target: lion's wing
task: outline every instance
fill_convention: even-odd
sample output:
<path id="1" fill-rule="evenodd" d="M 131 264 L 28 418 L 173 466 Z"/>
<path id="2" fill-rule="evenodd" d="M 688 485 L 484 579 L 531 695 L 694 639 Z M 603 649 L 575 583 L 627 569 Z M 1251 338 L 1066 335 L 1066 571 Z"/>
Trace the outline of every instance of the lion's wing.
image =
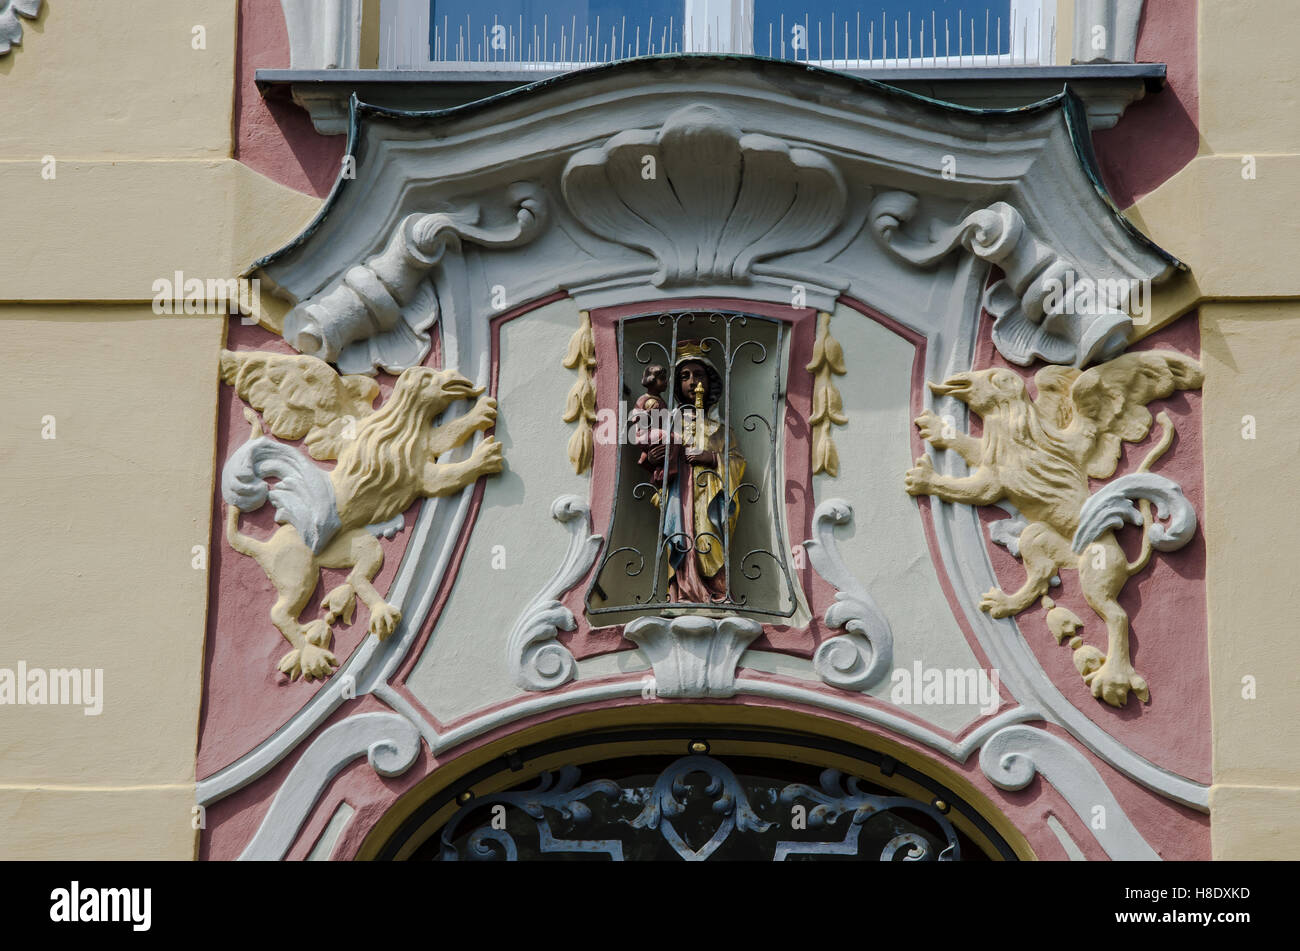
<path id="1" fill-rule="evenodd" d="M 220 361 L 220 376 L 223 382 L 232 385 L 241 399 L 260 412 L 272 433 L 282 439 L 304 439 L 308 452 L 316 459 L 335 459 L 352 424 L 374 412 L 373 403 L 379 391 L 376 382 L 365 376 L 340 376 L 330 365 L 314 357 L 263 352 L 234 352 L 222 350 Z"/>
<path id="2" fill-rule="evenodd" d="M 1071 388 L 1081 373 L 1077 368 L 1054 365 L 1047 365 L 1035 374 L 1034 381 L 1037 394 L 1034 404 L 1040 416 L 1059 430 L 1065 430 L 1071 423 L 1076 415 L 1074 402 L 1071 397 Z"/>
<path id="3" fill-rule="evenodd" d="M 1145 405 L 1153 400 L 1170 396 L 1176 390 L 1200 387 L 1204 374 L 1196 361 L 1171 351 L 1149 351 L 1125 354 L 1081 373 L 1073 385 L 1070 393 L 1077 413 L 1070 429 L 1092 438 L 1085 457 L 1088 476 L 1105 479 L 1114 473 L 1124 441 L 1139 442 L 1149 434 L 1152 418 Z"/>

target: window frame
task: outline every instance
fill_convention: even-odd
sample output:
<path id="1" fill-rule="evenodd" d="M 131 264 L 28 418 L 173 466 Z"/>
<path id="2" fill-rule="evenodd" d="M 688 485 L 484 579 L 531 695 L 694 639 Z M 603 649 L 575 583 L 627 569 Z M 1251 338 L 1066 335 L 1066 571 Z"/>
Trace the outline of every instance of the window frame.
<path id="1" fill-rule="evenodd" d="M 575 69 L 626 57 L 599 58 L 599 40 L 591 58 L 584 49 L 580 55 L 549 60 L 525 60 L 516 50 L 499 59 L 448 58 L 429 46 L 429 0 L 381 0 L 379 31 L 379 69 L 456 70 L 507 68 L 551 72 Z M 779 57 L 831 69 L 949 68 L 956 69 L 1021 65 L 1056 65 L 1059 0 L 1011 0 L 1012 22 L 1010 52 L 990 55 L 962 49 L 961 55 L 886 56 L 858 58 L 845 55 L 817 58 Z M 681 44 L 673 52 L 743 55 L 768 55 L 754 39 L 755 0 L 683 0 L 684 13 L 681 28 Z M 633 48 L 633 55 L 642 55 L 639 40 Z M 653 40 L 647 38 L 646 51 L 653 50 Z"/>

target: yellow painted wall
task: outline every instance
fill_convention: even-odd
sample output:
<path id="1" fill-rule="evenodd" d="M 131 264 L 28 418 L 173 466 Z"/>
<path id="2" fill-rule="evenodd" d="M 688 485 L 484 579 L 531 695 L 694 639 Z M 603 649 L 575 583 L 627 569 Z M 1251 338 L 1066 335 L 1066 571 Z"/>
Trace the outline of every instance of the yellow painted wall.
<path id="1" fill-rule="evenodd" d="M 1221 859 L 1300 859 L 1300 656 L 1295 646 L 1294 619 L 1300 606 L 1300 586 L 1291 556 L 1296 515 L 1283 487 L 1300 468 L 1300 303 L 1300 225 L 1293 211 L 1300 194 L 1300 73 L 1294 68 L 1294 31 L 1278 27 L 1295 21 L 1291 0 L 1201 0 L 1198 25 L 1201 152 L 1186 168 L 1130 210 L 1131 218 L 1192 267 L 1193 276 L 1158 299 L 1156 325 L 1191 308 L 1199 307 L 1206 378 L 1204 392 L 1207 570 L 1214 757 L 1211 820 L 1213 855 Z M 1255 418 L 1256 439 L 1242 439 L 1245 416 Z M 1243 697 L 1247 678 L 1254 678 L 1256 699 Z"/>
<path id="2" fill-rule="evenodd" d="M 1295 618 L 1300 615 L 1300 585 L 1293 556 L 1296 510 L 1286 490 L 1300 468 L 1300 361 L 1300 301 L 1210 303 L 1201 307 L 1202 348 L 1206 374 L 1204 409 L 1206 492 L 1205 532 L 1209 541 L 1207 570 L 1214 753 L 1211 832 L 1216 858 L 1300 858 L 1300 659 L 1295 637 Z M 1242 438 L 1252 420 L 1255 439 Z"/>
<path id="3" fill-rule="evenodd" d="M 153 282 L 178 270 L 206 280 L 231 277 L 299 232 L 320 202 L 273 183 L 232 159 L 236 0 L 51 0 L 36 21 L 24 20 L 24 43 L 0 59 L 0 208 L 4 208 L 5 258 L 0 267 L 0 406 L 0 466 L 5 488 L 0 534 L 5 546 L 0 598 L 6 608 L 0 667 L 101 668 L 104 711 L 87 717 L 79 706 L 0 706 L 0 858 L 193 858 L 197 841 L 192 814 L 208 586 L 207 567 L 194 568 L 194 547 L 209 544 L 214 465 L 216 358 L 227 318 L 219 315 L 159 316 L 152 311 Z M 206 50 L 193 49 L 194 26 L 204 26 Z M 46 155 L 55 159 L 53 178 L 42 177 Z"/>
<path id="4" fill-rule="evenodd" d="M 236 2 L 226 0 L 48 0 L 36 21 L 23 19 L 24 43 L 0 59 L 0 99 L 3 103 L 4 128 L 0 140 L 0 158 L 38 158 L 47 154 L 68 158 L 221 157 L 231 155 Z M 194 27 L 204 27 L 206 49 L 195 49 Z"/>
<path id="5" fill-rule="evenodd" d="M 1200 125 L 1204 148 L 1217 154 L 1274 154 L 1294 157 L 1300 150 L 1300 72 L 1295 67 L 1296 5 L 1293 0 L 1199 0 L 1199 26 Z"/>

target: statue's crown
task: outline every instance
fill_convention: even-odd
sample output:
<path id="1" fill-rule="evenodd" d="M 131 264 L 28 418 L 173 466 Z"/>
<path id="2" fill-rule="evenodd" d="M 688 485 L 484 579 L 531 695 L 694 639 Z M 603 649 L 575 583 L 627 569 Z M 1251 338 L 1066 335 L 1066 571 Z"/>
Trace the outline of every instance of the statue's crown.
<path id="1" fill-rule="evenodd" d="M 696 339 L 680 340 L 677 347 L 677 355 L 675 361 L 675 366 L 679 366 L 685 362 L 696 361 L 701 362 L 712 368 L 714 364 L 708 353 L 712 346 L 707 342 Z"/>

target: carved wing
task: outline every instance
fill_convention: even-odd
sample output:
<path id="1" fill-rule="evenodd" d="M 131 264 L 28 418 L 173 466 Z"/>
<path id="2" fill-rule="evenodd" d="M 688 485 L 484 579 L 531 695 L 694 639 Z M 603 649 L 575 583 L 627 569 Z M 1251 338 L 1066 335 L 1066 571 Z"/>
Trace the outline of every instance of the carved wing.
<path id="1" fill-rule="evenodd" d="M 373 403 L 379 392 L 378 384 L 368 377 L 359 375 L 340 376 L 330 365 L 314 357 L 263 352 L 234 352 L 222 350 L 220 360 L 220 379 L 235 388 L 239 397 L 262 414 L 272 433 L 279 438 L 292 440 L 305 438 L 306 449 L 317 460 L 335 459 L 342 446 L 342 438 L 349 426 L 374 412 Z"/>
<path id="2" fill-rule="evenodd" d="M 1075 412 L 1066 436 L 1085 436 L 1087 474 L 1093 478 L 1107 478 L 1115 472 L 1123 441 L 1136 442 L 1146 438 L 1153 419 L 1145 405 L 1153 400 L 1170 396 L 1175 390 L 1198 388 L 1203 383 L 1203 373 L 1198 361 L 1170 351 L 1149 351 L 1126 354 L 1083 372 L 1073 383 L 1071 394 Z"/>
<path id="3" fill-rule="evenodd" d="M 1075 416 L 1075 407 L 1071 394 L 1072 386 L 1081 374 L 1081 370 L 1071 367 L 1056 365 L 1048 365 L 1036 373 L 1034 379 L 1037 395 L 1034 404 L 1040 416 L 1059 429 L 1065 430 Z"/>

